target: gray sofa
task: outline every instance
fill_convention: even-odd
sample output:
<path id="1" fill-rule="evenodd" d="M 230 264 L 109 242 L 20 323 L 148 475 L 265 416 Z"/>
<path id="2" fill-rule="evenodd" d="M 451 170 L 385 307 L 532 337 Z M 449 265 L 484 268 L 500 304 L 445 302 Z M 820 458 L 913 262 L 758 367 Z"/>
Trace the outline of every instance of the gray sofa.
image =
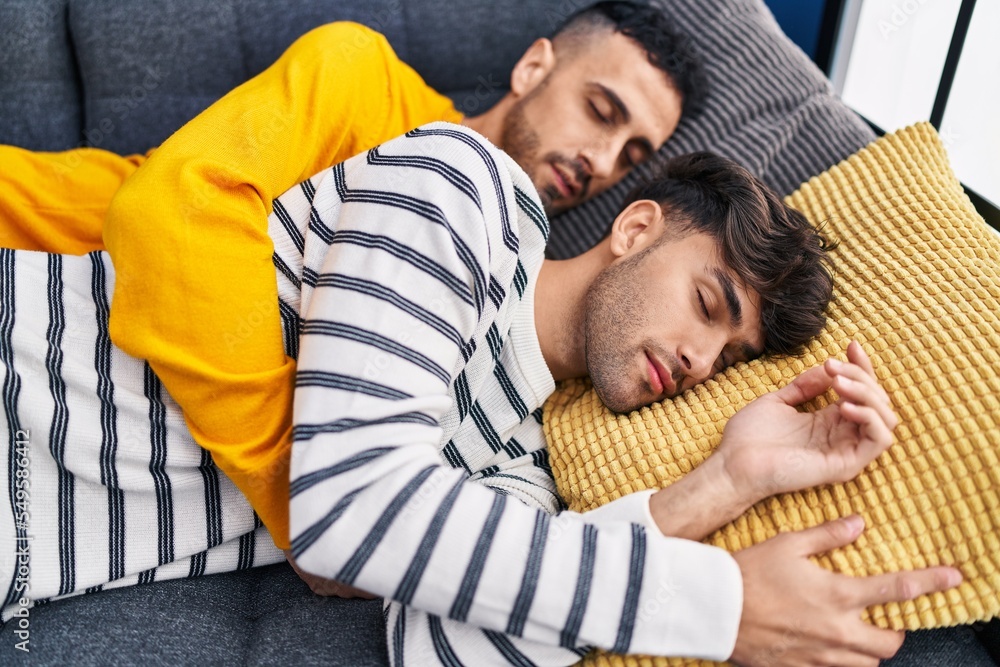
<path id="1" fill-rule="evenodd" d="M 384 33 L 400 55 L 469 115 L 479 114 L 503 94 L 512 64 L 534 38 L 552 33 L 568 16 L 594 0 L 283 0 L 168 0 L 4 0 L 0 10 L 0 142 L 41 150 L 62 150 L 85 144 L 121 153 L 141 152 L 160 143 L 181 125 L 233 87 L 264 69 L 298 36 L 321 23 L 347 19 L 364 23 Z M 312 595 L 285 564 L 196 579 L 160 582 L 43 604 L 32 610 L 32 654 L 10 650 L 16 640 L 10 623 L 0 631 L 0 663 L 28 660 L 34 664 L 277 664 L 386 665 L 380 602 L 326 600 Z M 705 112 L 684 122 L 662 153 L 670 155 L 710 148 L 739 160 L 784 194 L 874 139 L 869 127 L 831 95 L 826 79 L 782 33 L 759 0 L 659 0 L 678 26 L 692 35 L 709 72 L 711 87 Z M 583 251 L 602 236 L 621 198 L 641 172 L 600 198 L 554 221 L 550 255 L 563 258 Z"/>

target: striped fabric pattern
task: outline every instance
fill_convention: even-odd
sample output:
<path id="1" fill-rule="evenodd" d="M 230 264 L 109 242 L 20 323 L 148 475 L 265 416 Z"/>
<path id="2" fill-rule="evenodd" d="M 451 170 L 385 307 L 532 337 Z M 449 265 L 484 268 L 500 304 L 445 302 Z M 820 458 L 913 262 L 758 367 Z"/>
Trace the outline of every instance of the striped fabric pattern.
<path id="1" fill-rule="evenodd" d="M 701 115 L 683 118 L 676 132 L 658 153 L 662 159 L 701 150 L 710 150 L 738 161 L 783 196 L 876 139 L 874 134 L 861 118 L 835 97 L 828 79 L 784 34 L 761 0 L 650 0 L 661 8 L 679 31 L 689 36 L 708 76 L 708 96 Z M 554 259 L 575 256 L 589 249 L 605 234 L 625 195 L 656 167 L 652 160 L 601 196 L 554 219 L 548 252 Z"/>
<path id="2" fill-rule="evenodd" d="M 611 519 L 565 512 L 555 491 L 541 428 L 541 405 L 554 388 L 534 330 L 534 283 L 542 262 L 548 226 L 529 178 L 509 157 L 466 128 L 435 122 L 323 172 L 282 197 L 282 213 L 271 218 L 278 277 L 282 311 L 298 312 L 301 322 L 291 480 L 291 542 L 296 559 L 306 570 L 382 595 L 387 601 L 387 640 L 394 665 L 570 665 L 588 645 L 664 654 L 679 652 L 729 656 L 739 616 L 739 571 L 727 556 L 691 543 L 665 538 L 649 523 L 646 499 Z M 656 602 L 667 580 L 681 582 L 675 605 Z M 690 631 L 696 617 L 715 632 Z"/>
<path id="3" fill-rule="evenodd" d="M 0 512 L 0 585 L 3 596 L 2 620 L 9 620 L 22 596 L 35 602 L 109 588 L 243 569 L 280 561 L 283 557 L 240 492 L 190 437 L 180 411 L 147 365 L 112 346 L 106 329 L 115 273 L 105 252 L 76 257 L 0 249 L 0 354 L 4 407 L 0 419 L 10 442 L 0 457 L 8 476 Z M 14 548 L 26 545 L 30 554 L 30 573 L 19 572 Z"/>

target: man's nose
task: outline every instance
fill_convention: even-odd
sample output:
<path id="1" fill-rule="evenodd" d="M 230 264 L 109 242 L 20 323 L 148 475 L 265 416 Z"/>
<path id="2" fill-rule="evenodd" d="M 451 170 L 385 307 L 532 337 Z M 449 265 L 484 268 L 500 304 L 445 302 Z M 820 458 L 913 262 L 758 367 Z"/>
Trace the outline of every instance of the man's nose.
<path id="1" fill-rule="evenodd" d="M 613 140 L 606 140 L 596 142 L 587 149 L 584 154 L 586 163 L 589 165 L 591 176 L 596 179 L 608 179 L 614 174 L 620 151 Z"/>
<path id="2" fill-rule="evenodd" d="M 680 359 L 684 372 L 698 383 L 703 382 L 714 375 L 714 368 L 716 360 L 721 352 L 721 346 L 717 346 L 706 341 L 702 341 L 701 344 L 691 344 L 680 352 Z"/>

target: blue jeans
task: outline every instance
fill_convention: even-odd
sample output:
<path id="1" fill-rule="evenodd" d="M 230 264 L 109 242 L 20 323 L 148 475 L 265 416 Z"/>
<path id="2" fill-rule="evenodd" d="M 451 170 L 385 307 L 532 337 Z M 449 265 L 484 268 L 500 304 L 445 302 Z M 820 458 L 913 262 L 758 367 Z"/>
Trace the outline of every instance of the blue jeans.
<path id="1" fill-rule="evenodd" d="M 927 630 L 908 633 L 903 645 L 894 658 L 880 663 L 881 667 L 995 667 L 995 663 L 978 638 L 975 630 L 970 626 L 960 626 L 936 630 Z"/>
<path id="2" fill-rule="evenodd" d="M 383 667 L 388 665 L 381 601 L 346 600 L 315 596 L 285 563 L 252 570 L 214 575 L 191 580 L 174 580 L 90 594 L 42 605 L 30 610 L 28 654 L 17 649 L 17 618 L 0 629 L 0 664 L 63 665 L 236 665 L 317 665 L 353 667 Z M 970 626 L 910 633 L 896 658 L 882 663 L 884 667 L 991 667 L 995 666 Z"/>

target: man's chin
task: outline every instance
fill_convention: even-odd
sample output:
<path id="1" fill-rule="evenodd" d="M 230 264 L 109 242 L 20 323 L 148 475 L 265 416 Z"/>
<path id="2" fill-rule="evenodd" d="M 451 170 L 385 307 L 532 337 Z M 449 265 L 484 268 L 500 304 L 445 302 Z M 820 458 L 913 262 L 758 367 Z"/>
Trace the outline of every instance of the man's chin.
<path id="1" fill-rule="evenodd" d="M 572 208 L 572 204 L 567 203 L 554 185 L 549 185 L 537 188 L 545 214 L 550 219 Z"/>
<path id="2" fill-rule="evenodd" d="M 615 392 L 610 392 L 606 391 L 596 383 L 594 383 L 594 388 L 598 396 L 604 405 L 611 411 L 618 414 L 627 414 L 646 406 L 651 403 L 647 401 L 645 402 L 632 396 L 628 396 Z"/>
<path id="3" fill-rule="evenodd" d="M 568 207 L 560 205 L 559 203 L 544 197 L 542 198 L 543 210 L 545 214 L 549 219 L 554 218 L 568 209 Z"/>

